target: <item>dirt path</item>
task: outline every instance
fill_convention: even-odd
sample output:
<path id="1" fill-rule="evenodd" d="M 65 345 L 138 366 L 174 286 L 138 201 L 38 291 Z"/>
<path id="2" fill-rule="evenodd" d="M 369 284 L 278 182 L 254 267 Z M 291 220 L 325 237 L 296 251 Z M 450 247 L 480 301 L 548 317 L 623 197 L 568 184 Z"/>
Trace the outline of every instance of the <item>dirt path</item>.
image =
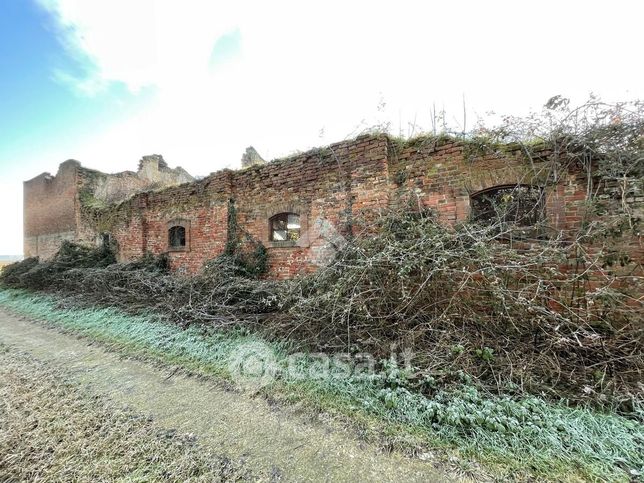
<path id="1" fill-rule="evenodd" d="M 174 375 L 146 363 L 122 358 L 117 354 L 83 340 L 66 335 L 0 309 L 0 342 L 27 352 L 38 359 L 62 367 L 71 372 L 76 380 L 93 391 L 101 393 L 140 412 L 152 415 L 161 425 L 196 435 L 202 443 L 230 456 L 244 458 L 250 465 L 282 476 L 284 481 L 446 481 L 446 476 L 439 474 L 429 463 L 397 454 L 387 455 L 324 422 L 312 421 L 297 413 L 297 409 L 273 408 L 262 398 L 253 398 L 195 378 Z"/>

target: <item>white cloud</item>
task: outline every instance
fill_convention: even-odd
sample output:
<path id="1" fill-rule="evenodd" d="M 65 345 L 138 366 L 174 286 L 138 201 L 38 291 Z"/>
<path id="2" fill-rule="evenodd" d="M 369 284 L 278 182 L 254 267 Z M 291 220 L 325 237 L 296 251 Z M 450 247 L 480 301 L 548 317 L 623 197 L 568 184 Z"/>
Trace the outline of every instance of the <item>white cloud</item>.
<path id="1" fill-rule="evenodd" d="M 612 97 L 641 94 L 642 74 L 634 60 L 638 30 L 634 3 L 612 2 L 609 10 L 604 2 L 584 2 L 583 9 L 573 2 L 538 2 L 527 8 L 514 2 L 356 2 L 248 1 L 243 2 L 148 0 L 38 0 L 56 15 L 64 45 L 90 61 L 87 78 L 66 77 L 85 92 L 94 93 L 112 82 L 122 82 L 134 91 L 149 85 L 157 89 L 157 97 L 147 111 L 89 141 L 83 151 L 88 160 L 131 159 L 147 151 L 162 151 L 193 170 L 206 171 L 237 162 L 244 146 L 253 143 L 264 154 L 275 155 L 344 137 L 362 123 L 389 122 L 395 131 L 410 132 L 409 124 L 429 128 L 432 103 L 452 114 L 451 123 L 460 123 L 464 95 L 470 118 L 488 111 L 515 113 L 538 107 L 550 96 L 559 93 L 583 99 L 590 91 Z M 218 38 L 238 29 L 241 37 L 240 55 L 212 71 L 209 66 L 212 49 Z M 376 109 L 381 98 L 387 102 L 384 111 Z M 316 137 L 323 127 L 326 139 Z"/>
<path id="2" fill-rule="evenodd" d="M 576 2 L 457 1 L 449 2 L 405 1 L 254 1 L 228 2 L 209 0 L 36 0 L 53 15 L 62 44 L 82 67 L 81 73 L 61 71 L 52 74 L 87 95 L 99 95 L 116 82 L 136 93 L 146 86 L 156 94 L 140 111 L 94 135 L 73 141 L 74 152 L 66 152 L 73 140 L 64 140 L 56 152 L 38 153 L 48 167 L 72 156 L 102 170 L 133 169 L 142 154 L 162 153 L 171 164 L 180 164 L 194 174 L 204 174 L 227 166 L 236 167 L 245 147 L 252 144 L 267 158 L 345 138 L 359 128 L 377 123 L 390 122 L 393 131 L 410 132 L 409 124 L 430 128 L 430 106 L 447 109 L 453 124 L 460 122 L 464 95 L 468 109 L 468 122 L 490 110 L 517 115 L 539 107 L 549 97 L 558 93 L 582 100 L 591 91 L 608 98 L 643 97 L 644 82 L 639 59 L 641 3 L 615 0 Z M 240 43 L 233 56 L 211 65 L 211 52 L 218 39 L 238 30 Z"/>
<path id="3" fill-rule="evenodd" d="M 112 0 L 108 2 L 100 0 L 36 0 L 55 17 L 61 41 L 70 53 L 86 64 L 85 78 L 78 79 L 83 85 L 105 86 L 111 82 L 122 82 L 134 91 L 150 85 L 155 86 L 174 83 L 179 79 L 186 78 L 206 62 L 214 40 L 231 28 L 229 10 L 221 3 L 204 0 L 183 2 L 146 0 Z"/>

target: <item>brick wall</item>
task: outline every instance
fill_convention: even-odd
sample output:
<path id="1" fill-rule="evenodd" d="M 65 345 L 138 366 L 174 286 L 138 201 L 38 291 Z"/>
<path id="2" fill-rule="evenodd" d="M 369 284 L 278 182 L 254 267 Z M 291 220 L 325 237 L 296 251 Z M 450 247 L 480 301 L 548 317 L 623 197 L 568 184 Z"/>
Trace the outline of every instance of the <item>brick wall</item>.
<path id="1" fill-rule="evenodd" d="M 115 203 L 123 200 L 145 189 L 168 187 L 194 180 L 185 170 L 178 168 L 170 169 L 160 155 L 143 156 L 137 172 L 127 172 L 108 174 L 82 167 L 78 161 L 69 160 L 61 164 L 55 176 L 45 173 L 23 183 L 23 210 L 24 227 L 23 252 L 26 257 L 36 256 L 47 259 L 54 255 L 64 240 L 70 240 L 88 243 L 95 243 L 98 234 L 92 225 L 82 218 L 81 207 L 82 202 L 96 204 Z M 125 246 L 126 252 L 131 248 Z"/>
<path id="2" fill-rule="evenodd" d="M 311 271 L 329 261 L 331 244 L 359 232 L 362 227 L 357 225 L 358 220 L 368 219 L 376 211 L 387 206 L 389 194 L 387 188 L 387 141 L 385 137 L 363 137 L 353 141 L 334 144 L 328 148 L 315 150 L 265 165 L 231 173 L 231 195 L 235 199 L 239 225 L 268 248 L 270 277 L 287 278 L 302 272 Z M 269 240 L 269 220 L 272 216 L 284 212 L 294 212 L 299 214 L 302 234 L 295 246 L 287 248 Z"/>
<path id="3" fill-rule="evenodd" d="M 586 184 L 584 177 L 575 172 L 555 173 L 547 151 L 537 151 L 529 162 L 518 148 L 506 147 L 502 150 L 474 150 L 469 146 L 450 139 L 422 139 L 401 143 L 383 135 L 370 135 L 238 171 L 220 171 L 200 181 L 157 192 L 137 195 L 131 201 L 131 216 L 115 230 L 123 261 L 138 256 L 145 252 L 160 253 L 168 251 L 168 229 L 174 219 L 189 225 L 189 244 L 184 251 L 169 251 L 172 266 L 181 272 L 194 273 L 208 260 L 224 251 L 227 232 L 228 201 L 235 202 L 237 223 L 244 231 L 267 247 L 269 256 L 269 278 L 286 278 L 315 270 L 329 261 L 338 245 L 351 236 L 363 233 L 371 228 L 370 220 L 385 208 L 410 202 L 434 209 L 442 221 L 449 224 L 466 220 L 470 213 L 470 196 L 494 186 L 524 184 L 542 186 L 545 192 L 545 214 L 552 227 L 563 230 L 578 229 L 584 207 Z M 284 211 L 300 214 L 302 237 L 289 245 L 269 240 L 269 218 Z"/>
<path id="4" fill-rule="evenodd" d="M 402 143 L 384 135 L 367 135 L 239 171 L 223 170 L 198 181 L 136 194 L 110 210 L 110 224 L 100 230 L 109 231 L 117 242 L 121 261 L 133 260 L 148 252 L 157 254 L 168 252 L 172 268 L 180 273 L 196 273 L 207 260 L 224 252 L 227 240 L 229 207 L 234 205 L 236 222 L 242 232 L 265 245 L 268 251 L 269 278 L 287 278 L 314 270 L 331 260 L 336 247 L 352 236 L 361 236 L 373 229 L 371 221 L 382 210 L 405 202 L 434 209 L 443 222 L 451 224 L 469 219 L 471 195 L 495 186 L 524 184 L 541 186 L 545 194 L 544 211 L 550 226 L 562 231 L 578 229 L 584 214 L 587 182 L 583 174 L 575 171 L 557 172 L 547 150 L 536 151 L 529 161 L 518 148 L 479 149 L 448 138 L 422 138 Z M 50 181 L 34 179 L 28 195 L 26 183 L 25 233 L 31 233 L 24 245 L 33 244 L 33 235 L 62 234 L 76 229 L 76 239 L 92 243 L 97 237 L 97 228 L 78 210 L 74 211 L 74 185 L 71 176 L 62 165 L 56 189 L 41 187 Z M 285 211 L 300 214 L 301 236 L 295 243 L 274 242 L 270 240 L 269 218 Z M 173 249 L 169 244 L 168 231 L 175 224 L 186 228 L 185 248 Z M 50 229 L 45 233 L 38 221 L 47 218 L 51 211 L 43 204 L 51 201 L 61 215 L 45 220 Z M 626 242 L 638 246 L 639 240 Z"/>
<path id="5" fill-rule="evenodd" d="M 415 201 L 436 211 L 442 221 L 452 224 L 459 221 L 466 221 L 470 214 L 470 197 L 478 192 L 498 186 L 524 184 L 544 187 L 546 191 L 546 205 L 554 194 L 551 186 L 552 164 L 548 159 L 550 153 L 544 150 L 535 154 L 531 162 L 527 161 L 518 148 L 514 149 L 508 148 L 502 151 L 472 152 L 471 147 L 448 139 L 420 138 L 417 142 L 397 143 L 392 140 L 389 144 L 390 168 L 390 185 L 397 195 L 393 199 L 400 199 L 404 193 L 414 192 Z M 552 212 L 546 208 L 547 215 L 551 216 Z"/>
<path id="6" fill-rule="evenodd" d="M 357 140 L 334 144 L 328 148 L 315 150 L 260 166 L 253 166 L 240 171 L 225 170 L 215 173 L 200 181 L 158 191 L 138 194 L 119 207 L 124 215 L 111 230 L 119 248 L 119 259 L 130 260 L 148 251 L 156 254 L 168 252 L 172 268 L 180 272 L 195 273 L 208 260 L 222 253 L 226 249 L 229 203 L 234 202 L 237 224 L 244 233 L 268 247 L 269 255 L 269 277 L 286 278 L 315 269 L 328 261 L 330 245 L 349 236 L 357 229 L 351 221 L 368 218 L 369 214 L 388 205 L 387 176 L 387 139 L 383 137 L 364 137 Z M 302 235 L 298 241 L 290 244 L 272 242 L 269 238 L 269 218 L 282 212 L 294 212 L 300 215 Z M 189 234 L 185 249 L 175 250 L 169 245 L 168 230 L 174 223 L 188 226 Z"/>
<path id="7" fill-rule="evenodd" d="M 228 202 L 230 197 L 230 171 L 221 171 L 202 180 L 169 188 L 159 191 L 151 191 L 137 194 L 119 205 L 119 213 L 116 217 L 110 232 L 117 244 L 119 261 L 127 261 L 140 257 L 147 252 L 158 254 L 168 252 L 171 268 L 180 273 L 196 273 L 204 262 L 222 253 L 225 248 L 227 237 Z M 169 246 L 168 229 L 176 224 L 186 227 L 187 239 L 185 248 L 175 249 Z"/>
<path id="8" fill-rule="evenodd" d="M 24 237 L 24 257 L 39 256 L 44 259 L 49 258 L 55 254 L 63 240 L 74 239 L 76 230 L 76 208 L 78 187 L 77 182 L 77 175 L 80 162 L 69 160 L 60 165 L 56 176 L 52 176 L 47 172 L 23 183 Z"/>

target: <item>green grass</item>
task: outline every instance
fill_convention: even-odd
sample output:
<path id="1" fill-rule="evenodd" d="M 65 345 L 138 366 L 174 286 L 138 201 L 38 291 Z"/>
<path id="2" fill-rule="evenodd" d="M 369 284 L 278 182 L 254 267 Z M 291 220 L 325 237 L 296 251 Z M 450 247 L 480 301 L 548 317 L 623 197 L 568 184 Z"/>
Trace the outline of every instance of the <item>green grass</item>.
<path id="1" fill-rule="evenodd" d="M 289 344 L 264 343 L 257 335 L 240 330 L 216 331 L 192 326 L 185 330 L 150 316 L 133 316 L 111 308 L 62 308 L 56 298 L 15 290 L 0 290 L 0 305 L 24 315 L 44 321 L 55 327 L 102 342 L 130 355 L 176 365 L 193 372 L 255 385 L 266 382 L 263 392 L 289 400 L 305 401 L 323 410 L 342 413 L 393 440 L 410 440 L 430 448 L 442 448 L 458 452 L 460 457 L 477 459 L 498 474 L 520 478 L 535 476 L 555 479 L 626 480 L 644 471 L 644 426 L 635 418 L 631 419 L 613 414 L 549 403 L 536 397 L 518 399 L 487 395 L 464 383 L 462 387 L 448 391 L 437 391 L 431 398 L 419 393 L 409 381 L 407 373 L 391 362 L 376 374 L 360 373 L 347 375 L 347 367 L 340 364 L 322 367 L 320 359 L 303 353 L 295 359 L 289 357 Z M 237 378 L 239 368 L 256 359 L 268 360 L 274 369 L 275 379 Z"/>

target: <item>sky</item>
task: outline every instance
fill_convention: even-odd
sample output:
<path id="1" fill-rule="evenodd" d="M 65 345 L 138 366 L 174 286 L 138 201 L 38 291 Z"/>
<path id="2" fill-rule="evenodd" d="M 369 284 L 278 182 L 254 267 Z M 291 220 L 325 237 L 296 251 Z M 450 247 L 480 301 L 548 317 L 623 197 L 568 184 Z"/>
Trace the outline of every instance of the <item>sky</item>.
<path id="1" fill-rule="evenodd" d="M 238 168 L 243 151 L 251 144 L 267 160 L 345 139 L 376 125 L 388 125 L 393 134 L 411 135 L 431 127 L 431 109 L 445 109 L 450 125 L 462 129 L 464 107 L 468 128 L 478 119 L 493 120 L 492 113 L 522 115 L 538 109 L 553 95 L 563 95 L 581 103 L 591 92 L 609 101 L 644 99 L 644 75 L 640 21 L 644 13 L 642 1 L 500 1 L 349 1 L 99 0 L 0 0 L 0 201 L 5 217 L 5 231 L 0 240 L 0 254 L 22 254 L 22 182 L 46 171 L 55 174 L 59 164 L 72 157 L 86 166 L 110 173 L 135 168 L 143 154 L 162 154 L 172 167 L 180 165 L 194 175 L 205 175 L 223 168 Z"/>

